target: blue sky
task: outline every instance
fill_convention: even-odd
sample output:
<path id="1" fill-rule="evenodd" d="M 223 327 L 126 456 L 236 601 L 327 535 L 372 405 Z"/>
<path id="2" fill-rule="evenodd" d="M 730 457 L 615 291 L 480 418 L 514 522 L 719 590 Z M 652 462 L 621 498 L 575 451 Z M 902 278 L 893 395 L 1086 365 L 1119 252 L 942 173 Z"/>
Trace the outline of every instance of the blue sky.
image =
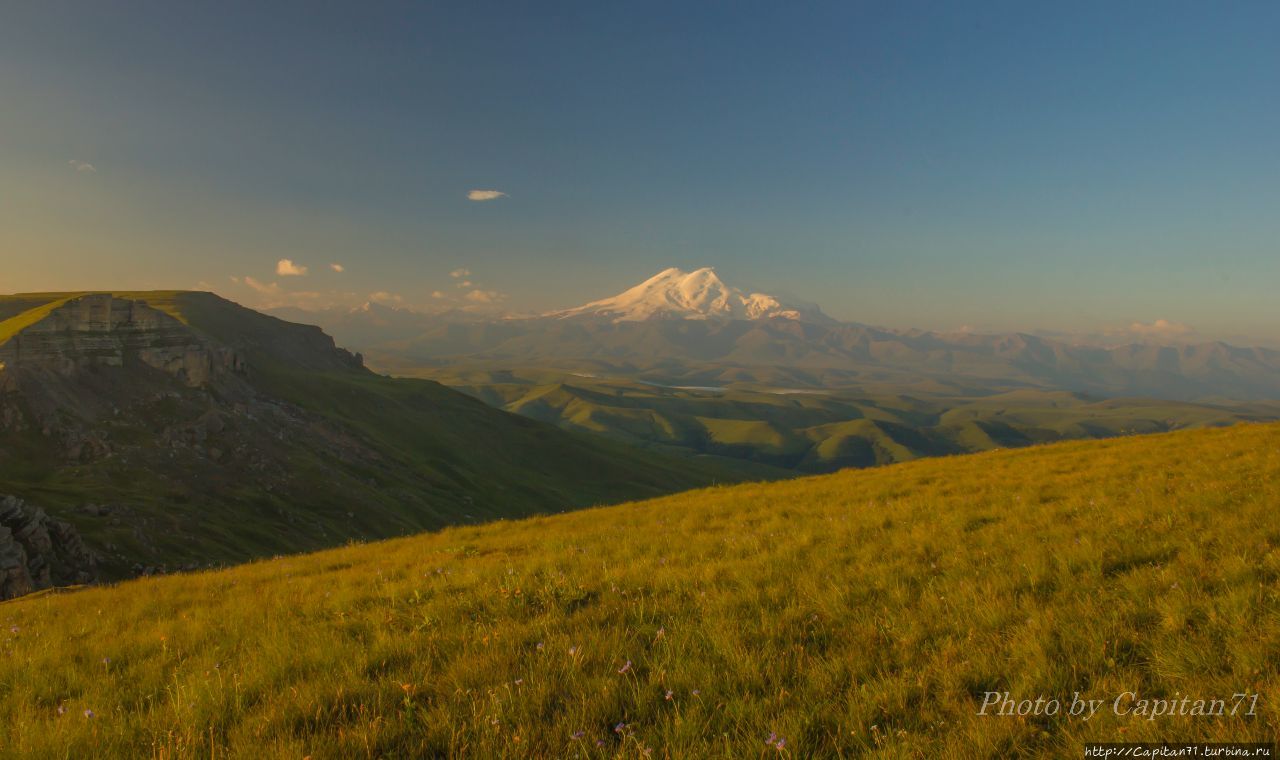
<path id="1" fill-rule="evenodd" d="M 374 293 L 412 305 L 493 301 L 516 311 L 560 307 L 611 294 L 669 266 L 713 266 L 734 285 L 799 294 L 842 318 L 903 327 L 1092 330 L 1165 319 L 1213 336 L 1276 340 L 1280 315 L 1280 5 L 1272 3 L 376 3 L 41 3 L 7 3 L 0 14 L 0 291 L 125 287 L 209 287 L 248 304 L 354 302 Z M 281 258 L 306 268 L 306 275 L 277 274 Z M 495 200 L 469 201 L 471 190 L 500 190 Z"/>

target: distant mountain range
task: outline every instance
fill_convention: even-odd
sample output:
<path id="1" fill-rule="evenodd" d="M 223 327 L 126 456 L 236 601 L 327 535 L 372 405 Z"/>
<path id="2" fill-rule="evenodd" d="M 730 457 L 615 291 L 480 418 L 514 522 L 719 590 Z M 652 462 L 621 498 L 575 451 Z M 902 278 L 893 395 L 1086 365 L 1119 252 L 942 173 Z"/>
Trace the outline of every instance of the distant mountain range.
<path id="1" fill-rule="evenodd" d="M 1231 346 L 1225 343 L 1082 345 L 1026 333 L 982 334 L 898 330 L 833 320 L 816 307 L 728 286 L 709 268 L 686 272 L 672 268 L 614 297 L 534 317 L 483 317 L 459 311 L 427 314 L 369 304 L 359 309 L 310 312 L 286 308 L 273 312 L 290 320 L 320 324 L 344 345 L 362 351 L 374 366 L 391 372 L 466 367 L 494 369 L 544 367 L 675 384 L 741 384 L 814 388 L 884 386 L 935 391 L 1000 392 L 1021 389 L 1064 390 L 1110 396 L 1142 396 L 1180 400 L 1263 400 L 1280 398 L 1280 350 Z"/>

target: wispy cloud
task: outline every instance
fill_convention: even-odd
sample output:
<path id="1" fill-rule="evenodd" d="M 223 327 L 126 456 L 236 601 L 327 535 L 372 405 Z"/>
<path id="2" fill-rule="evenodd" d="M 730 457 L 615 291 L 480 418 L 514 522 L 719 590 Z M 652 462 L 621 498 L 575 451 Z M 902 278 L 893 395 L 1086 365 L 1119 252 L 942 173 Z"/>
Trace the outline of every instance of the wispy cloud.
<path id="1" fill-rule="evenodd" d="M 93 164 L 80 160 L 73 159 L 68 161 L 68 165 L 73 168 L 76 172 L 83 173 L 96 173 L 97 171 L 96 167 Z"/>
<path id="2" fill-rule="evenodd" d="M 284 307 L 295 307 L 311 310 L 353 306 L 365 300 L 364 295 L 356 292 L 332 290 L 326 291 L 304 290 L 295 291 L 286 289 L 278 282 L 266 282 L 250 276 L 237 277 L 232 275 L 231 282 L 254 292 L 254 298 L 247 303 L 254 309 L 272 309 Z"/>
<path id="3" fill-rule="evenodd" d="M 435 299 L 444 299 L 450 297 L 445 292 L 437 290 L 431 293 L 431 297 Z"/>
<path id="4" fill-rule="evenodd" d="M 455 283 L 455 287 L 460 288 L 468 288 L 473 287 L 473 282 L 469 280 L 463 280 Z"/>
<path id="5" fill-rule="evenodd" d="M 330 267 L 333 271 L 337 273 L 341 273 L 345 272 L 345 268 L 342 264 L 336 263 L 331 263 Z"/>
<path id="6" fill-rule="evenodd" d="M 1191 325 L 1162 318 L 1149 322 L 1135 321 L 1126 325 L 1110 325 L 1101 327 L 1098 331 L 1091 333 L 1068 333 L 1040 330 L 1035 334 L 1084 345 L 1104 345 L 1113 346 L 1136 342 L 1152 344 L 1174 344 L 1202 339 L 1202 335 Z"/>
<path id="7" fill-rule="evenodd" d="M 466 268 L 459 268 L 450 272 L 450 277 L 455 279 L 467 277 L 471 275 L 471 271 Z"/>
<path id="8" fill-rule="evenodd" d="M 282 291 L 276 282 L 268 283 L 264 283 L 250 276 L 246 276 L 242 278 L 243 283 L 260 294 L 267 295 L 277 295 Z"/>
<path id="9" fill-rule="evenodd" d="M 506 298 L 506 294 L 491 290 L 485 290 L 475 289 L 466 294 L 465 298 L 470 301 L 483 304 L 492 304 L 500 302 Z"/>
<path id="10" fill-rule="evenodd" d="M 473 201 L 489 201 L 498 199 L 507 196 L 507 193 L 501 191 L 489 189 L 485 190 L 479 189 L 469 191 L 467 198 Z"/>
<path id="11" fill-rule="evenodd" d="M 281 259 L 277 264 L 276 273 L 281 276 L 303 276 L 307 274 L 308 270 L 306 266 L 297 265 L 291 259 Z"/>
<path id="12" fill-rule="evenodd" d="M 390 304 L 398 304 L 403 303 L 404 299 L 401 295 L 384 291 L 377 291 L 369 294 L 369 300 L 377 303 Z"/>
<path id="13" fill-rule="evenodd" d="M 1133 322 L 1128 327 L 1129 332 L 1140 336 L 1156 338 L 1172 338 L 1183 337 L 1193 334 L 1194 330 L 1190 325 L 1161 318 L 1149 323 Z"/>

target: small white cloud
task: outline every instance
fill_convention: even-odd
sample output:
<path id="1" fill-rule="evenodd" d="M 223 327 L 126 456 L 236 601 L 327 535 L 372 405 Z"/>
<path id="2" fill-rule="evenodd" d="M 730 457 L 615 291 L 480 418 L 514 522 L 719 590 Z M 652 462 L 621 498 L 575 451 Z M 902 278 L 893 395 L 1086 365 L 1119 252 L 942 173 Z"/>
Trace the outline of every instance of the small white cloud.
<path id="1" fill-rule="evenodd" d="M 334 272 L 338 273 L 342 273 L 345 271 L 345 267 L 341 264 L 337 263 L 331 263 L 330 267 Z"/>
<path id="2" fill-rule="evenodd" d="M 506 294 L 491 290 L 482 290 L 476 289 L 466 294 L 465 298 L 476 303 L 489 304 L 500 302 L 506 298 Z"/>
<path id="3" fill-rule="evenodd" d="M 455 287 L 460 288 L 469 288 L 474 286 L 473 282 L 469 280 L 463 280 L 455 284 Z"/>
<path id="4" fill-rule="evenodd" d="M 478 189 L 469 191 L 468 198 L 473 201 L 489 201 L 508 196 L 505 192 L 494 190 L 482 190 Z"/>
<path id="5" fill-rule="evenodd" d="M 96 167 L 90 163 L 73 159 L 68 161 L 68 165 L 72 167 L 76 172 L 83 173 L 96 173 Z"/>
<path id="6" fill-rule="evenodd" d="M 281 259 L 277 264 L 276 273 L 281 276 L 303 276 L 307 274 L 308 270 L 307 266 L 296 265 L 291 259 Z"/>
<path id="7" fill-rule="evenodd" d="M 239 277 L 235 276 L 230 276 L 229 278 L 231 282 L 235 284 L 239 284 L 241 283 L 241 279 Z"/>
<path id="8" fill-rule="evenodd" d="M 445 293 L 439 290 L 431 292 L 431 297 L 437 299 L 443 299 L 449 296 Z"/>
<path id="9" fill-rule="evenodd" d="M 450 277 L 455 279 L 467 277 L 471 275 L 471 270 L 464 268 L 454 269 L 450 274 Z"/>

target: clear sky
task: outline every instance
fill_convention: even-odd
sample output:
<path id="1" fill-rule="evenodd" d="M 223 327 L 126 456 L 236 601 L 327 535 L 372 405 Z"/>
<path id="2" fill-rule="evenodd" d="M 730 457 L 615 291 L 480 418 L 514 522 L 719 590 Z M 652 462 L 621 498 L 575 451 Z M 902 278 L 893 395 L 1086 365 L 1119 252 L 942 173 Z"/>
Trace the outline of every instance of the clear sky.
<path id="1" fill-rule="evenodd" d="M 612 294 L 669 266 L 714 266 L 730 284 L 807 297 L 837 317 L 900 327 L 1091 330 L 1163 319 L 1215 336 L 1280 337 L 1280 2 L 836 2 L 326 3 L 44 2 L 0 6 L 0 291 L 204 286 L 251 305 L 401 298 L 404 304 L 496 301 L 516 311 L 561 307 Z M 489 200 L 468 199 L 478 189 L 506 194 Z M 307 274 L 280 274 L 282 258 Z"/>

